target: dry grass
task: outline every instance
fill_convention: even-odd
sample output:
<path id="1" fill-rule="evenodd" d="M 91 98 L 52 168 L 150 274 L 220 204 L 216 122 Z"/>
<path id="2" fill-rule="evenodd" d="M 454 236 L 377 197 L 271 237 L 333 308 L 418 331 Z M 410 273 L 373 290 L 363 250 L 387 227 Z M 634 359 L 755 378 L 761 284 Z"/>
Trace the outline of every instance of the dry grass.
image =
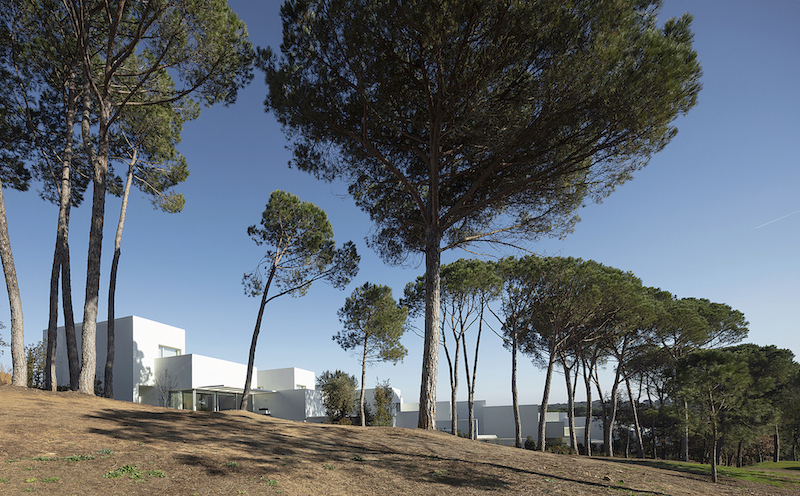
<path id="1" fill-rule="evenodd" d="M 390 494 L 450 495 L 473 494 L 594 494 L 695 495 L 798 494 L 789 490 L 729 479 L 712 486 L 703 475 L 652 468 L 639 464 L 533 452 L 472 441 L 440 433 L 396 428 L 364 428 L 298 423 L 242 412 L 205 413 L 164 409 L 93 397 L 70 392 L 56 393 L 0 385 L 0 495 L 21 493 L 105 495 L 124 494 L 196 495 L 244 494 L 359 495 Z"/>

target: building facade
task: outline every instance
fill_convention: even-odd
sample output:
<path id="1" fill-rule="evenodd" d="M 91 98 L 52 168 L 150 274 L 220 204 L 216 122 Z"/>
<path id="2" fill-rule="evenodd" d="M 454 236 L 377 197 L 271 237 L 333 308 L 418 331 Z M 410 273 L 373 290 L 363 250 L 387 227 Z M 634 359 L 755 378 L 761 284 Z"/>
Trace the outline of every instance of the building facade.
<path id="1" fill-rule="evenodd" d="M 114 399 L 173 408 L 203 411 L 220 411 L 238 408 L 242 398 L 246 365 L 197 354 L 186 354 L 185 330 L 136 316 L 115 319 Z M 252 387 L 249 395 L 248 410 L 284 419 L 309 422 L 323 422 L 326 418 L 320 391 L 316 390 L 316 376 L 314 372 L 293 367 L 259 371 L 254 366 Z M 483 400 L 474 403 L 475 430 L 479 439 L 513 445 L 515 440 L 513 406 L 487 406 Z M 403 402 L 401 391 L 393 388 L 393 426 L 416 429 L 420 404 Z M 569 429 L 566 412 L 547 412 L 546 439 L 562 438 L 569 444 Z M 522 438 L 538 439 L 538 405 L 520 405 Z M 69 377 L 64 328 L 58 329 L 56 369 L 58 385 L 69 385 Z M 97 322 L 97 379 L 102 378 L 107 346 L 107 322 Z M 451 431 L 451 402 L 436 402 L 436 428 L 442 431 Z M 462 433 L 468 433 L 468 402 L 457 402 L 457 429 Z M 594 424 L 590 427 L 592 443 L 602 444 L 602 427 Z M 576 417 L 576 435 L 580 443 L 584 439 L 585 419 Z M 366 389 L 365 402 L 372 404 L 374 400 L 374 389 Z M 80 351 L 81 325 L 77 323 L 76 331 Z"/>

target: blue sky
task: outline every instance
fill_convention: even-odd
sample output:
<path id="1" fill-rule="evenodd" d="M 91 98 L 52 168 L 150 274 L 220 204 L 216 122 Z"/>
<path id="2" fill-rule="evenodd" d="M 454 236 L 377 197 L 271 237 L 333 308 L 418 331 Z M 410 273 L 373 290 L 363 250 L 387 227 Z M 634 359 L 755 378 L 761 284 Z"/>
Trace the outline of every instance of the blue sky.
<path id="1" fill-rule="evenodd" d="M 705 71 L 698 106 L 676 122 L 680 133 L 648 166 L 599 205 L 584 207 L 576 231 L 564 240 L 543 240 L 532 246 L 539 254 L 582 257 L 635 273 L 646 285 L 663 288 L 681 297 L 698 297 L 725 303 L 743 312 L 751 325 L 747 342 L 788 348 L 800 356 L 800 193 L 800 98 L 797 91 L 800 72 L 800 0 L 745 1 L 666 0 L 662 12 L 663 19 L 690 11 L 694 16 L 695 46 Z M 362 256 L 361 273 L 345 291 L 338 291 L 318 282 L 303 299 L 280 298 L 267 305 L 255 363 L 259 369 L 294 366 L 315 371 L 341 369 L 360 376 L 358 360 L 340 349 L 330 338 L 341 328 L 336 313 L 355 287 L 367 281 L 392 286 L 396 298 L 423 269 L 413 260 L 405 267 L 387 267 L 363 242 L 373 225 L 346 195 L 346 185 L 324 183 L 289 167 L 285 139 L 273 116 L 262 110 L 266 89 L 259 73 L 234 106 L 203 109 L 200 119 L 186 124 L 180 149 L 187 158 L 192 176 L 179 188 L 188 201 L 182 214 L 155 212 L 140 192 L 133 192 L 123 236 L 115 315 L 136 315 L 187 329 L 187 352 L 246 363 L 259 301 L 244 295 L 240 278 L 258 262 L 263 252 L 247 237 L 246 227 L 257 222 L 272 190 L 283 189 L 320 206 L 328 213 L 338 242 L 355 240 Z M 28 193 L 4 191 L 10 232 L 22 297 L 27 343 L 39 341 L 47 324 L 48 290 L 58 208 L 39 199 L 35 184 Z M 489 332 L 482 339 L 476 397 L 494 405 L 510 403 L 510 355 Z M 405 401 L 418 402 L 422 349 L 422 339 L 410 333 L 403 341 L 410 353 L 402 364 L 368 368 L 367 386 L 372 388 L 379 377 L 402 390 Z M 254 45 L 278 47 L 280 40 L 279 2 L 231 1 L 232 8 L 246 21 Z M 90 204 L 73 211 L 70 236 L 75 319 L 82 321 Z M 99 320 L 105 320 L 108 275 L 120 200 L 108 198 Z M 523 359 L 519 367 L 520 402 L 540 403 L 545 374 Z M 439 400 L 450 398 L 444 353 L 440 354 Z M 551 401 L 566 399 L 561 376 L 556 376 Z M 0 321 L 9 326 L 8 304 L 0 301 Z M 454 251 L 445 255 L 446 262 L 468 254 Z M 0 363 L 10 367 L 10 351 L 6 348 Z M 9 341 L 8 328 L 0 334 Z"/>

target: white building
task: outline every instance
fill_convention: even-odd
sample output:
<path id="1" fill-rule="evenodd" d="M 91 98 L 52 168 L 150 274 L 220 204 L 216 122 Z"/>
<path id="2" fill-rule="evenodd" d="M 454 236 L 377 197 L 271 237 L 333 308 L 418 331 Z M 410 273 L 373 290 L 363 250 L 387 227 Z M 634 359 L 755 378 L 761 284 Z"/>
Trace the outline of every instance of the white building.
<path id="1" fill-rule="evenodd" d="M 241 401 L 247 365 L 195 354 L 185 354 L 185 330 L 139 317 L 129 316 L 115 320 L 114 399 L 181 409 L 216 411 L 238 408 Z M 315 390 L 316 377 L 314 372 L 296 368 L 288 368 L 260 371 L 253 367 L 253 381 L 248 410 L 290 420 L 321 422 L 326 419 L 320 391 Z M 476 401 L 474 407 L 475 429 L 480 438 L 512 445 L 516 439 L 512 406 L 486 406 L 485 401 Z M 416 428 L 419 408 L 418 403 L 403 403 L 400 390 L 393 388 L 394 427 Z M 567 414 L 563 412 L 547 412 L 546 439 L 562 438 L 569 443 Z M 520 405 L 522 437 L 538 438 L 538 405 Z M 64 327 L 58 329 L 56 372 L 58 385 L 67 385 L 69 381 Z M 97 378 L 102 380 L 107 348 L 107 322 L 97 322 Z M 450 402 L 437 402 L 436 426 L 440 431 L 451 431 Z M 467 402 L 457 402 L 458 431 L 468 433 Z M 591 443 L 602 443 L 602 427 L 592 424 Z M 577 439 L 582 443 L 585 423 L 583 418 L 576 418 Z M 366 389 L 365 402 L 374 403 L 374 389 Z M 80 351 L 81 325 L 76 323 L 79 355 Z"/>
<path id="2" fill-rule="evenodd" d="M 185 330 L 135 316 L 115 319 L 114 398 L 141 403 L 140 387 L 153 386 L 155 377 L 155 360 L 160 357 L 180 355 L 185 351 Z M 57 385 L 69 385 L 69 371 L 64 326 L 57 329 L 56 364 Z M 107 322 L 97 322 L 96 342 L 97 354 L 95 377 L 99 380 L 103 378 L 106 359 L 107 341 Z M 80 361 L 82 324 L 76 324 L 76 332 L 78 355 Z M 47 333 L 45 329 L 43 342 L 47 342 Z"/>
<path id="3" fill-rule="evenodd" d="M 512 405 L 494 406 L 486 406 L 485 400 L 475 400 L 474 405 L 474 415 L 475 431 L 479 439 L 510 445 L 514 445 L 516 438 L 513 409 Z M 569 445 L 569 431 L 568 414 L 564 412 L 548 412 L 546 416 L 545 440 L 561 438 Z M 538 405 L 520 405 L 521 434 L 523 441 L 529 436 L 535 440 L 538 440 L 539 412 Z M 419 403 L 401 403 L 395 426 L 413 428 L 417 426 Z M 451 403 L 447 401 L 436 403 L 436 426 L 439 431 L 451 432 Z M 457 403 L 457 430 L 466 435 L 469 427 L 468 412 L 468 402 L 461 401 Z M 603 444 L 602 426 L 592 422 L 590 436 L 591 444 Z M 583 443 L 585 427 L 585 417 L 575 417 L 576 435 L 579 443 Z"/>
<path id="4" fill-rule="evenodd" d="M 185 330 L 135 316 L 115 318 L 114 399 L 185 409 L 216 411 L 237 408 L 241 400 L 247 365 L 195 354 L 185 354 Z M 316 378 L 314 372 L 293 368 L 259 371 L 254 367 L 253 372 L 254 382 L 248 407 L 251 411 L 271 414 L 277 417 L 302 421 L 310 420 L 322 421 L 325 416 L 319 392 L 315 390 Z M 69 374 L 64 326 L 57 329 L 56 366 L 56 382 L 60 385 L 69 385 Z M 96 338 L 97 354 L 96 377 L 100 381 L 104 375 L 107 345 L 107 322 L 98 322 Z M 82 324 L 76 324 L 77 346 L 80 354 Z"/>

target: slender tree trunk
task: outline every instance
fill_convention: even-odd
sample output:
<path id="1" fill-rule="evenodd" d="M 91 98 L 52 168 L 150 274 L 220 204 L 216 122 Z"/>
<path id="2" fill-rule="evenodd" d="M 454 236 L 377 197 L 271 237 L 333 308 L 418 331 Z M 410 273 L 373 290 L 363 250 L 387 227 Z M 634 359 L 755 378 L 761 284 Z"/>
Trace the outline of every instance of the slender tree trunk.
<path id="1" fill-rule="evenodd" d="M 515 426 L 515 445 L 518 449 L 523 447 L 521 433 L 521 422 L 518 399 L 517 376 L 517 347 L 518 343 L 516 322 L 512 331 L 512 378 L 511 382 L 512 388 L 512 404 Z"/>
<path id="2" fill-rule="evenodd" d="M 57 345 L 58 292 L 59 280 L 61 269 L 59 241 L 57 238 L 54 254 L 53 262 L 51 272 L 49 306 L 49 314 L 45 354 L 45 390 L 57 391 L 56 361 Z"/>
<path id="3" fill-rule="evenodd" d="M 717 447 L 718 443 L 717 436 L 718 436 L 716 414 L 712 400 L 711 405 L 711 409 L 712 439 L 711 466 L 712 483 L 718 483 L 717 464 Z"/>
<path id="4" fill-rule="evenodd" d="M 611 448 L 606 447 L 606 432 L 611 432 L 612 428 L 610 420 L 610 405 L 606 401 L 598 384 L 596 387 L 598 391 L 599 400 L 601 404 L 601 417 L 603 429 L 603 442 L 602 453 L 606 456 L 612 456 L 609 454 L 614 452 Z"/>
<path id="5" fill-rule="evenodd" d="M 86 394 L 94 394 L 97 361 L 96 346 L 96 331 L 99 297 L 102 245 L 108 166 L 110 110 L 111 105 L 108 99 L 104 98 L 99 102 L 98 149 L 96 154 L 92 153 L 93 147 L 91 136 L 89 115 L 91 103 L 88 87 L 84 94 L 84 116 L 82 124 L 83 143 L 89 154 L 93 168 L 93 199 L 88 254 L 81 350 L 81 370 L 79 380 L 79 391 Z M 84 32 L 84 42 L 89 33 Z M 87 73 L 87 80 L 91 75 Z"/>
<path id="6" fill-rule="evenodd" d="M 128 172 L 122 198 L 119 220 L 115 236 L 115 246 L 110 275 L 108 302 L 107 347 L 106 360 L 104 374 L 104 396 L 108 398 L 114 398 L 113 385 L 113 371 L 115 355 L 115 293 L 119 261 L 121 253 L 121 239 L 124 226 L 129 195 L 133 179 L 134 168 L 137 158 L 137 150 L 134 149 L 133 156 L 129 165 Z"/>
<path id="7" fill-rule="evenodd" d="M 73 303 L 72 305 L 71 290 L 70 256 L 68 240 L 68 230 L 70 207 L 67 203 L 65 226 L 63 241 L 63 246 L 61 268 L 62 292 L 62 306 L 65 323 L 65 334 L 71 390 L 77 391 L 80 371 L 80 362 L 75 329 Z"/>
<path id="8" fill-rule="evenodd" d="M 774 463 L 778 463 L 781 459 L 780 454 L 780 442 L 779 427 L 777 423 L 775 425 L 775 429 L 773 437 L 774 443 L 774 450 L 773 459 Z"/>
<path id="9" fill-rule="evenodd" d="M 584 440 L 584 444 L 586 451 L 586 456 L 592 457 L 591 431 L 593 407 L 592 404 L 591 381 L 590 372 L 591 374 L 591 367 L 584 363 L 584 381 L 586 389 L 587 404 L 585 417 Z"/>
<path id="10" fill-rule="evenodd" d="M 657 414 L 650 415 L 652 419 L 651 423 L 652 451 L 653 459 L 657 459 L 658 457 L 657 449 L 658 445 L 658 439 L 656 425 Z M 647 397 L 648 401 L 649 409 L 655 410 L 651 395 L 650 382 L 648 378 L 648 385 L 646 388 Z"/>
<path id="11" fill-rule="evenodd" d="M 442 322 L 441 327 L 441 343 L 444 350 L 448 366 L 449 379 L 451 388 L 451 434 L 456 435 L 456 425 L 454 420 L 458 414 L 454 411 L 455 407 L 456 395 L 454 391 L 457 387 L 457 382 L 454 378 L 454 374 L 457 373 L 450 355 L 447 340 L 447 336 L 445 330 L 445 323 L 447 319 L 447 307 L 442 312 L 441 318 Z M 456 348 L 458 345 L 456 342 Z"/>
<path id="12" fill-rule="evenodd" d="M 570 448 L 572 452 L 579 454 L 577 443 L 575 424 L 574 403 L 575 394 L 572 382 L 571 367 L 567 367 L 567 358 L 562 356 L 562 365 L 566 381 L 568 406 L 568 422 L 570 441 Z"/>
<path id="13" fill-rule="evenodd" d="M 364 345 L 364 349 L 362 357 L 362 364 L 361 387 L 359 405 L 360 403 L 360 407 L 361 426 L 364 427 L 366 426 L 365 410 L 364 402 L 365 398 L 365 384 L 366 376 L 367 354 L 367 349 L 369 336 L 365 332 Z"/>
<path id="14" fill-rule="evenodd" d="M 610 402 L 611 402 L 610 408 L 609 423 L 610 429 L 604 432 L 604 441 L 606 445 L 607 456 L 612 457 L 614 456 L 613 449 L 613 429 L 616 419 L 618 408 L 618 393 L 621 380 L 621 374 L 622 366 L 618 363 L 617 369 L 616 371 L 614 384 L 612 386 Z"/>
<path id="15" fill-rule="evenodd" d="M 638 416 L 638 411 L 636 401 L 632 395 L 632 391 L 628 377 L 626 375 L 625 380 L 633 415 L 635 432 L 637 445 L 637 458 L 644 458 L 644 452 L 643 447 L 641 427 Z"/>
<path id="16" fill-rule="evenodd" d="M 24 342 L 24 332 L 21 300 L 13 257 L 10 242 L 4 199 L 2 192 L 2 182 L 0 182 L 0 256 L 5 277 L 9 301 L 11 325 L 12 380 L 12 385 L 26 387 L 28 382 L 27 363 Z"/>
<path id="17" fill-rule="evenodd" d="M 737 461 L 736 466 L 740 468 L 742 467 L 743 463 L 743 441 L 739 440 L 737 447 Z"/>
<path id="18" fill-rule="evenodd" d="M 481 311 L 476 341 L 475 352 L 471 379 L 468 364 L 466 346 L 466 340 L 463 341 L 466 373 L 468 392 L 468 420 L 469 424 L 468 431 L 468 437 L 473 440 L 476 439 L 477 434 L 474 423 L 474 395 L 476 383 L 475 377 L 477 372 L 478 356 L 480 341 L 482 330 L 483 311 Z"/>
<path id="19" fill-rule="evenodd" d="M 604 441 L 606 452 L 606 456 L 613 457 L 614 453 L 613 448 L 613 430 L 616 419 L 618 405 L 617 398 L 619 386 L 621 380 L 623 367 L 623 362 L 626 355 L 629 341 L 629 334 L 625 334 L 622 339 L 621 348 L 615 351 L 615 357 L 617 361 L 617 366 L 615 372 L 615 378 L 611 389 L 610 406 L 610 412 L 607 425 L 604 423 Z"/>
<path id="20" fill-rule="evenodd" d="M 252 373 L 254 364 L 257 341 L 261 326 L 264 309 L 267 301 L 267 295 L 277 268 L 277 259 L 272 264 L 266 285 L 265 285 L 258 313 L 249 353 L 248 364 L 246 372 L 246 380 L 243 390 L 242 399 L 239 408 L 246 411 L 248 405 L 252 379 Z"/>
<path id="21" fill-rule="evenodd" d="M 718 438 L 717 449 L 717 462 L 719 466 L 725 464 L 722 458 L 726 445 L 726 436 L 728 428 L 727 423 L 727 416 L 724 410 L 720 412 L 720 420 L 718 429 L 718 433 L 717 440 Z"/>
<path id="22" fill-rule="evenodd" d="M 610 406 L 606 404 L 602 390 L 597 375 L 597 364 L 595 364 L 592 372 L 593 376 L 592 378 L 598 393 L 599 400 L 601 403 L 601 415 L 603 427 L 603 444 L 604 442 L 603 453 L 607 456 L 611 456 L 613 449 L 606 446 L 607 441 L 606 436 L 606 432 L 611 432 L 613 428 L 610 419 Z M 610 435 L 609 440 L 610 442 Z"/>
<path id="23" fill-rule="evenodd" d="M 684 422 L 681 443 L 681 452 L 684 463 L 689 461 L 689 445 L 688 441 L 689 437 L 689 413 L 688 404 L 686 400 L 683 401 L 684 418 Z"/>
<path id="24" fill-rule="evenodd" d="M 430 218 L 430 224 L 426 230 L 426 245 L 425 249 L 426 267 L 425 290 L 425 330 L 420 392 L 418 428 L 429 430 L 436 430 L 436 387 L 438 368 L 440 309 L 440 269 L 441 259 L 437 191 L 430 191 L 428 214 Z M 434 177 L 431 177 L 431 184 L 435 184 Z"/>
<path id="25" fill-rule="evenodd" d="M 56 375 L 56 358 L 59 281 L 59 277 L 65 270 L 65 254 L 68 250 L 67 236 L 68 230 L 69 211 L 71 203 L 71 166 L 73 151 L 73 139 L 76 110 L 75 78 L 76 74 L 74 65 L 70 70 L 67 80 L 65 99 L 67 110 L 65 118 L 64 149 L 62 157 L 62 163 L 59 189 L 60 193 L 56 243 L 54 255 L 53 268 L 51 275 L 50 300 L 46 357 L 46 389 L 56 390 L 58 383 Z"/>
<path id="26" fill-rule="evenodd" d="M 546 433 L 546 418 L 549 399 L 549 395 L 553 371 L 555 363 L 555 353 L 551 348 L 550 352 L 548 365 L 545 382 L 543 397 L 539 410 L 538 443 L 538 449 L 543 452 L 546 450 L 546 441 L 545 437 Z"/>
<path id="27" fill-rule="evenodd" d="M 453 363 L 450 371 L 451 389 L 451 432 L 454 436 L 458 434 L 457 421 L 458 421 L 457 406 L 457 392 L 459 384 L 458 381 L 458 365 L 460 352 L 459 345 L 459 340 L 455 340 L 455 353 Z M 454 339 L 456 333 L 454 331 Z"/>

